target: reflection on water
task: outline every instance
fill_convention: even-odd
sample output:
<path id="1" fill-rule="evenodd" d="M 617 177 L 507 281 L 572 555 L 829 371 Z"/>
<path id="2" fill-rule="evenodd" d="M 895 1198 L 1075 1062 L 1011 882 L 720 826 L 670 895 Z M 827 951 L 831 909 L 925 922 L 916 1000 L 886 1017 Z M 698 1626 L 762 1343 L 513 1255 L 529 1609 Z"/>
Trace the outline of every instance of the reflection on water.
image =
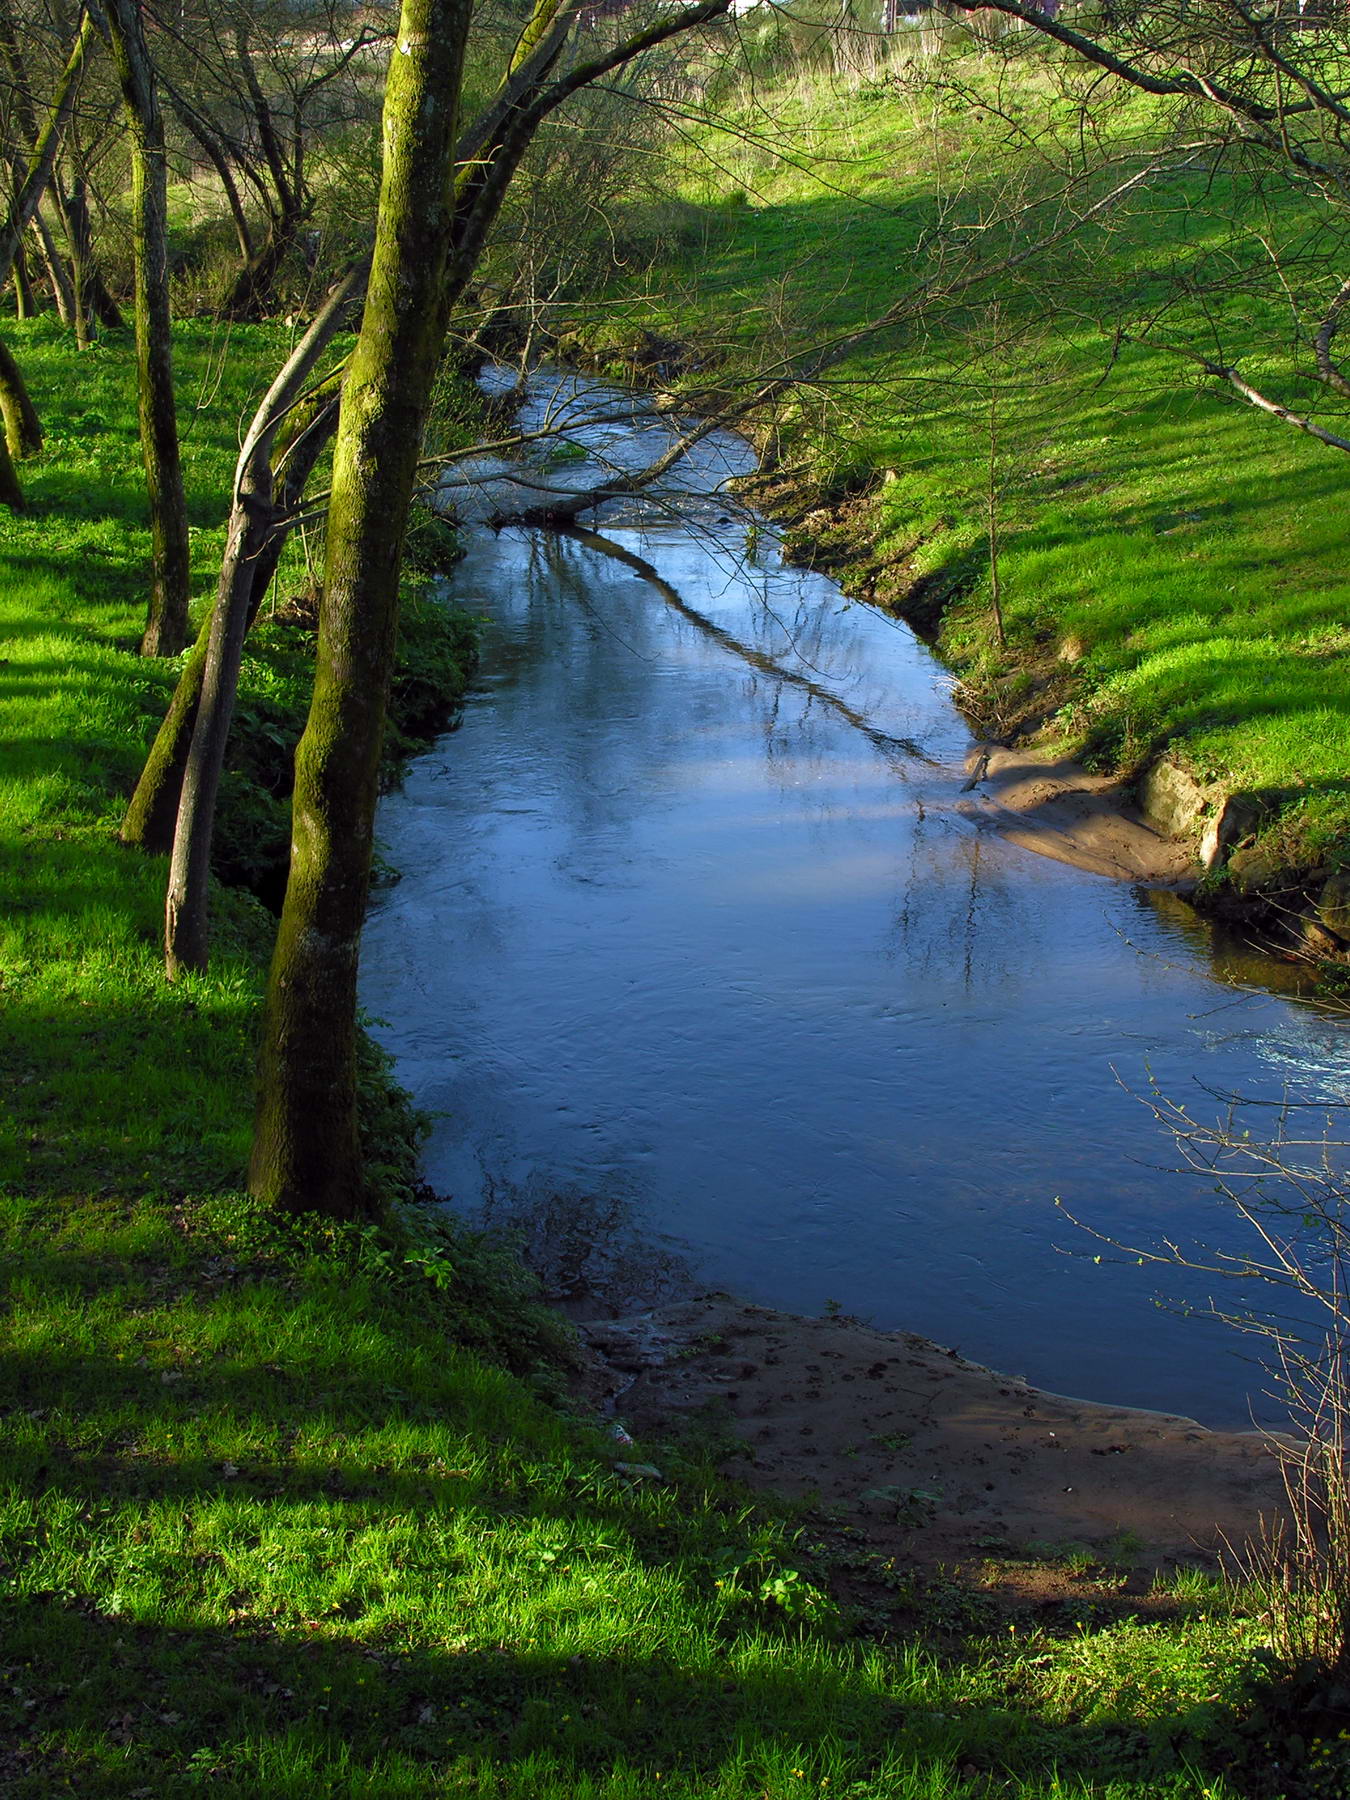
<path id="1" fill-rule="evenodd" d="M 454 580 L 457 597 L 488 615 L 482 679 L 461 729 L 420 760 L 380 818 L 384 853 L 404 874 L 367 926 L 363 994 L 419 1103 L 437 1115 L 428 1178 L 465 1207 L 510 1188 L 623 1194 L 652 1234 L 690 1253 L 702 1281 L 810 1313 L 832 1299 L 886 1327 L 907 1326 L 1055 1389 L 1241 1422 L 1255 1377 L 1221 1328 L 1177 1310 L 1205 1304 L 1205 1283 L 1115 1259 L 1066 1223 L 1054 1201 L 1119 1239 L 1214 1239 L 1225 1230 L 1206 1185 L 1170 1171 L 1174 1151 L 1139 1098 L 1149 1084 L 1217 1117 L 1221 1094 L 1338 1098 L 1347 1057 L 1337 1025 L 1269 993 L 1238 997 L 1211 978 L 1211 933 L 1181 902 L 1108 882 L 1017 849 L 956 810 L 967 738 L 941 669 L 903 626 L 845 599 L 827 579 L 782 567 L 771 544 L 748 557 L 745 527 L 705 506 L 687 526 L 632 506 L 600 522 L 606 542 L 518 531 L 477 535 Z M 704 446 L 689 486 L 746 465 L 745 448 L 727 437 Z"/>

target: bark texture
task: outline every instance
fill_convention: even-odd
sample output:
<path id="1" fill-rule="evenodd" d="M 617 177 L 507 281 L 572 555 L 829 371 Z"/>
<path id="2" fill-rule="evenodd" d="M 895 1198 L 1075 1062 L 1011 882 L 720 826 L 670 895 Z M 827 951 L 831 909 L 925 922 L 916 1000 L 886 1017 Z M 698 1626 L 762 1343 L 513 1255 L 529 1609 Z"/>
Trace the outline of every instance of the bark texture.
<path id="1" fill-rule="evenodd" d="M 350 299 L 365 286 L 365 265 L 355 267 L 335 289 L 257 409 L 237 462 L 231 515 L 217 598 L 209 624 L 201 687 L 189 750 L 184 765 L 166 901 L 165 948 L 166 972 L 172 980 L 184 969 L 204 969 L 208 953 L 210 857 L 216 802 L 234 708 L 244 640 L 267 585 L 259 566 L 279 535 L 272 455 L 276 435 L 341 323 Z"/>
<path id="2" fill-rule="evenodd" d="M 456 118 L 471 0 L 404 0 L 390 66 L 384 112 L 384 174 L 367 303 L 344 394 L 335 451 L 313 705 L 297 754 L 290 878 L 269 979 L 260 1060 L 260 1090 L 250 1180 L 252 1192 L 280 1207 L 350 1218 L 372 1215 L 377 1204 L 364 1180 L 358 1140 L 356 1078 L 356 982 L 359 939 L 367 899 L 379 762 L 397 622 L 398 581 L 408 510 L 445 323 L 445 271 L 450 239 Z"/>
<path id="3" fill-rule="evenodd" d="M 172 849 L 183 778 L 201 693 L 210 625 L 206 622 L 182 670 L 165 717 L 156 736 L 123 819 L 119 835 L 122 843 L 155 854 L 166 854 Z"/>
<path id="4" fill-rule="evenodd" d="M 123 844 L 166 855 L 173 847 L 184 775 L 202 689 L 213 619 L 208 619 L 185 665 L 122 822 L 120 837 Z M 330 378 L 289 414 L 284 446 L 275 463 L 274 525 L 253 564 L 246 630 L 253 625 L 271 583 L 313 467 L 331 439 L 336 417 L 341 375 Z"/>
<path id="5" fill-rule="evenodd" d="M 109 0 L 106 18 L 129 130 L 134 224 L 134 300 L 140 438 L 150 506 L 153 552 L 150 594 L 142 654 L 175 656 L 187 643 L 190 568 L 187 514 L 182 478 L 173 383 L 167 247 L 167 161 L 162 117 L 138 0 Z"/>
<path id="6" fill-rule="evenodd" d="M 0 411 L 3 415 L 5 439 L 12 458 L 20 458 L 37 454 L 42 449 L 43 433 L 40 419 L 17 364 L 7 345 L 0 341 Z"/>
<path id="7" fill-rule="evenodd" d="M 0 432 L 0 504 L 15 512 L 25 511 L 24 498 L 4 434 Z"/>

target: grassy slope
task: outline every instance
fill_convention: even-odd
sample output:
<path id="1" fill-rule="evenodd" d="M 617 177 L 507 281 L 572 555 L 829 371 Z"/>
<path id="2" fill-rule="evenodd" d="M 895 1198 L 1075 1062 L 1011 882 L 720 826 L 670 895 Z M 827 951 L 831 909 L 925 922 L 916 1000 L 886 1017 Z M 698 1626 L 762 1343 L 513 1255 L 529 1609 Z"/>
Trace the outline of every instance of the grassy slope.
<path id="1" fill-rule="evenodd" d="M 134 658 L 146 542 L 131 429 L 127 346 L 114 342 L 80 359 L 43 326 L 16 334 L 51 432 L 46 456 L 26 470 L 32 516 L 0 522 L 0 708 L 8 749 L 0 795 L 6 883 L 0 966 L 5 1006 L 4 1387 L 0 1403 L 0 1791 L 12 1796 L 189 1794 L 205 1788 L 266 1796 L 471 1794 L 553 1800 L 851 1795 L 855 1798 L 1223 1795 L 1223 1782 L 1204 1775 L 1255 1630 L 1215 1595 L 1187 1603 L 1172 1622 L 1106 1622 L 1088 1597 L 1077 1617 L 999 1625 L 956 1590 L 919 1626 L 849 1623 L 796 1571 L 819 1572 L 795 1529 L 705 1479 L 696 1456 L 651 1446 L 665 1478 L 627 1477 L 603 1432 L 551 1401 L 550 1333 L 481 1244 L 410 1221 L 400 1238 L 297 1236 L 259 1219 L 237 1195 L 249 1121 L 250 1048 L 268 920 L 245 896 L 226 901 L 212 970 L 171 988 L 161 981 L 157 948 L 162 867 L 115 846 L 115 822 L 168 678 Z M 211 394 L 188 439 L 201 579 L 207 584 L 240 403 L 276 355 L 274 336 L 236 333 L 226 362 L 212 332 L 190 329 L 181 343 L 184 395 Z"/>
<path id="2" fill-rule="evenodd" d="M 968 590 L 944 621 L 944 644 L 995 729 L 1026 711 L 1029 692 L 1063 650 L 1052 697 L 1066 703 L 1055 725 L 1073 750 L 1131 770 L 1168 744 L 1201 776 L 1235 788 L 1286 791 L 1286 831 L 1308 861 L 1350 861 L 1350 633 L 1344 518 L 1350 495 L 1350 461 L 1196 382 L 1184 361 L 1128 343 L 1111 362 L 1110 326 L 1121 298 L 1143 308 L 1175 258 L 1217 269 L 1256 254 L 1233 225 L 1298 237 L 1298 217 L 1258 218 L 1251 198 L 1198 176 L 1174 180 L 1102 231 L 983 295 L 978 306 L 944 308 L 906 336 L 855 354 L 843 370 L 850 386 L 833 410 L 807 405 L 788 453 L 808 450 L 824 480 L 856 485 L 890 472 L 866 524 L 878 550 L 894 557 L 904 579 L 957 570 Z M 1013 163 L 1000 122 L 950 98 L 916 102 L 888 86 L 800 81 L 760 91 L 737 123 L 788 144 L 790 160 L 727 133 L 704 138 L 685 166 L 681 253 L 667 254 L 644 290 L 674 296 L 656 304 L 657 324 L 680 333 L 769 343 L 852 327 L 882 310 L 924 264 L 915 247 L 936 218 L 934 184 L 970 189 L 964 215 L 992 204 Z M 1008 650 L 993 643 L 985 530 L 992 398 L 998 442 L 994 458 Z M 1229 303 L 1238 342 L 1282 344 L 1288 321 L 1249 294 Z M 1005 82 L 999 101 L 1043 123 L 1053 110 L 1045 85 L 1031 68 Z M 1113 145 L 1148 136 L 1148 116 L 1135 104 L 1107 122 Z M 953 66 L 963 82 L 993 90 L 994 71 L 969 59 Z"/>

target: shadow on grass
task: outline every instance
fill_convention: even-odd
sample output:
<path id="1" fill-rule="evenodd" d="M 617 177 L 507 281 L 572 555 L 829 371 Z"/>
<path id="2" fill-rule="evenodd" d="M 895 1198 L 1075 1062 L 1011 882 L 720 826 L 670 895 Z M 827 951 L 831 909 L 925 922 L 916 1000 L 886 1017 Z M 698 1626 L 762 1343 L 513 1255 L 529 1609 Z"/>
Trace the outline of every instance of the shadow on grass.
<path id="1" fill-rule="evenodd" d="M 883 1654 L 797 1626 L 768 1606 L 716 1599 L 721 1560 L 783 1555 L 791 1535 L 764 1540 L 738 1498 L 623 1478 L 602 1439 L 565 1426 L 500 1372 L 445 1346 L 454 1336 L 436 1298 L 415 1306 L 361 1275 L 264 1276 L 161 1229 L 142 1246 L 113 1210 L 103 1242 L 73 1207 L 65 1240 L 56 1209 L 40 1207 L 10 1241 L 20 1331 L 0 1368 L 6 1476 L 17 1497 L 3 1517 L 11 1588 L 0 1618 L 0 1791 L 27 1800 L 53 1793 L 180 1795 L 209 1781 L 258 1795 L 453 1793 L 529 1796 L 737 1795 L 853 1791 L 881 1800 L 906 1794 L 983 1795 L 985 1772 L 997 1779 L 1173 1775 L 1223 1709 L 1159 1719 L 1127 1703 L 1095 1723 L 1071 1722 L 1028 1692 L 962 1685 L 960 1650 L 945 1667 L 919 1643 L 898 1636 Z"/>
<path id="2" fill-rule="evenodd" d="M 585 1791 L 765 1794 L 774 1776 L 797 1778 L 797 1792 L 862 1791 L 877 1798 L 901 1792 L 907 1775 L 931 1782 L 922 1793 L 987 1794 L 986 1779 L 1036 1775 L 1103 1780 L 1142 1760 L 1122 1725 L 1030 1722 L 1024 1710 L 987 1703 L 955 1719 L 921 1705 L 926 1696 L 901 1683 L 891 1691 L 859 1659 L 785 1656 L 692 1669 L 675 1656 L 637 1648 L 599 1656 L 508 1646 L 457 1649 L 454 1641 L 419 1645 L 349 1636 L 355 1623 L 322 1619 L 282 1634 L 263 1623 L 233 1629 L 187 1624 L 145 1626 L 118 1611 L 118 1603 L 45 1592 L 3 1609 L 7 1672 L 0 1778 L 14 1800 L 53 1793 L 199 1793 L 204 1781 L 257 1794 L 446 1792 L 565 1795 Z M 1183 1720 L 1158 1721 L 1158 1746 L 1186 1730 Z"/>
<path id="3" fill-rule="evenodd" d="M 81 878 L 64 881 L 46 862 L 26 871 L 16 857 L 15 878 L 28 877 L 27 913 L 10 914 L 11 940 L 34 965 L 27 974 L 14 958 L 0 1065 L 7 1083 L 7 1132 L 0 1137 L 0 1179 L 25 1193 L 114 1191 L 129 1195 L 173 1188 L 215 1190 L 237 1183 L 246 1153 L 252 1082 L 250 1009 L 257 978 L 231 965 L 224 946 L 210 981 L 181 992 L 162 981 L 158 952 L 160 870 L 148 869 L 137 912 L 128 909 L 126 883 L 114 870 L 101 877 L 98 855 L 88 854 Z M 63 992 L 63 958 L 79 958 L 75 993 Z M 50 957 L 56 992 L 46 990 L 44 962 Z"/>

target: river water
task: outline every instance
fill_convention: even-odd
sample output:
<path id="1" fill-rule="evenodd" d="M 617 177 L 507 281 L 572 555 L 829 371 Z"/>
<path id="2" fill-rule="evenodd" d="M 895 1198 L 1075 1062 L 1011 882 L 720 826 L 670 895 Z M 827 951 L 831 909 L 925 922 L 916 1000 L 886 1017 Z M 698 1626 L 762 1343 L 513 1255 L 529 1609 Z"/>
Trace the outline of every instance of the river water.
<path id="1" fill-rule="evenodd" d="M 416 762 L 379 817 L 382 853 L 403 876 L 374 906 L 363 948 L 363 997 L 404 1083 L 434 1117 L 427 1178 L 464 1210 L 569 1206 L 684 1255 L 692 1281 L 809 1314 L 838 1304 L 884 1328 L 905 1327 L 1060 1392 L 1242 1424 L 1264 1383 L 1250 1343 L 1196 1311 L 1237 1297 L 1204 1277 L 1139 1264 L 1068 1221 L 1066 1211 L 1112 1240 L 1252 1247 L 1205 1180 L 1178 1171 L 1175 1146 L 1144 1104 L 1151 1087 L 1210 1121 L 1224 1100 L 1341 1099 L 1350 1044 L 1337 1022 L 1280 995 L 1227 985 L 1250 969 L 1179 901 L 1077 871 L 1005 842 L 962 792 L 969 732 L 949 699 L 950 677 L 908 629 L 779 559 L 772 534 L 738 516 L 716 489 L 753 460 L 740 440 L 722 433 L 699 447 L 678 486 L 712 498 L 606 503 L 595 541 L 520 529 L 473 530 L 452 593 L 486 618 L 481 671 L 461 726 Z M 606 463 L 636 464 L 667 429 L 638 413 L 570 434 Z M 525 415 L 624 403 L 593 384 L 549 378 Z M 447 500 L 466 518 L 501 498 L 503 467 L 488 464 Z M 530 477 L 543 485 L 589 483 L 598 465 L 576 460 Z"/>

